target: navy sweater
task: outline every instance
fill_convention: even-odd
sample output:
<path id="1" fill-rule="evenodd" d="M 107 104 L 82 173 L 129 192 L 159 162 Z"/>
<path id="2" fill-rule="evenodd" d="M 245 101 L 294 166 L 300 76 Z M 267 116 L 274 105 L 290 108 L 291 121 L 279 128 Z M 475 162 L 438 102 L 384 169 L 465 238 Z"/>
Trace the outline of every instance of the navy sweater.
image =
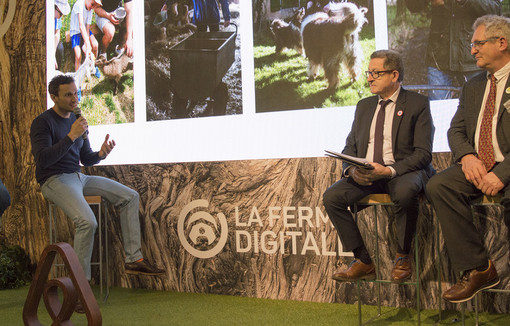
<path id="1" fill-rule="evenodd" d="M 36 179 L 42 186 L 48 178 L 54 175 L 66 173 L 80 172 L 80 160 L 83 165 L 88 166 L 94 165 L 101 160 L 98 155 L 98 152 L 93 152 L 90 146 L 89 140 L 83 140 L 81 136 L 73 142 L 67 135 L 76 119 L 75 115 L 71 114 L 69 118 L 63 118 L 56 113 L 53 109 L 49 109 L 35 118 L 32 123 L 30 133 L 32 148 L 32 153 L 34 157 L 36 165 Z"/>

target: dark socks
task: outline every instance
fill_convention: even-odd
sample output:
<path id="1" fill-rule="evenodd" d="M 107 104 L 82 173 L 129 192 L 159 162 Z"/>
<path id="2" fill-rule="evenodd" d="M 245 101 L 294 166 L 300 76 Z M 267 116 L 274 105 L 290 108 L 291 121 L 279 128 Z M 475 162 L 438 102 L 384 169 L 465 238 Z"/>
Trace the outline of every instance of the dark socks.
<path id="1" fill-rule="evenodd" d="M 371 264 L 372 262 L 372 260 L 365 246 L 361 246 L 353 250 L 354 256 L 358 259 L 365 264 Z"/>
<path id="2" fill-rule="evenodd" d="M 486 271 L 489 267 L 489 262 L 486 262 L 485 264 L 476 268 L 477 271 L 481 272 Z"/>

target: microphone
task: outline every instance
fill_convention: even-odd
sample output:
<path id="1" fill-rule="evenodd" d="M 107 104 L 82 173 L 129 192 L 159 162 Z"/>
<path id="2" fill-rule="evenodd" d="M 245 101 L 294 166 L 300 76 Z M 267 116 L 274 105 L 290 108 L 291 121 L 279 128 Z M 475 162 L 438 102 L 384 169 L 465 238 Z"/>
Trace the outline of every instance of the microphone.
<path id="1" fill-rule="evenodd" d="M 81 111 L 82 110 L 78 107 L 75 107 L 73 111 L 77 119 L 82 116 Z M 88 134 L 89 134 L 88 128 L 82 135 L 82 139 L 85 140 L 89 139 L 88 138 Z"/>

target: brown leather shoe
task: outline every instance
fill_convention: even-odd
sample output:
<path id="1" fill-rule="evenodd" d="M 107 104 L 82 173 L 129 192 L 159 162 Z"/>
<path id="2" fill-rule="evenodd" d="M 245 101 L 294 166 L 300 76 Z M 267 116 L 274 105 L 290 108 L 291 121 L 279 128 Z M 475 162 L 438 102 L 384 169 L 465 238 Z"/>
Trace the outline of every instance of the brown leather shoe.
<path id="1" fill-rule="evenodd" d="M 412 266 L 411 259 L 410 255 L 397 253 L 394 263 L 394 265 L 391 273 L 391 277 L 392 281 L 397 282 L 402 282 L 410 278 L 412 274 Z"/>
<path id="2" fill-rule="evenodd" d="M 499 284 L 500 280 L 496 270 L 492 261 L 489 259 L 489 267 L 484 271 L 480 272 L 475 269 L 464 272 L 460 279 L 456 284 L 442 294 L 443 299 L 447 300 L 454 303 L 459 303 L 467 301 L 473 298 L 480 290 L 491 288 Z"/>
<path id="3" fill-rule="evenodd" d="M 142 261 L 137 261 L 125 264 L 125 273 L 127 274 L 142 275 L 152 275 L 150 276 L 162 275 L 166 273 L 164 269 L 160 269 L 152 265 L 147 259 L 143 259 Z"/>
<path id="4" fill-rule="evenodd" d="M 356 258 L 350 265 L 347 269 L 341 270 L 333 274 L 332 278 L 337 281 L 346 281 L 367 280 L 374 280 L 376 275 L 375 272 L 375 266 L 373 262 L 369 264 L 365 264 Z"/>

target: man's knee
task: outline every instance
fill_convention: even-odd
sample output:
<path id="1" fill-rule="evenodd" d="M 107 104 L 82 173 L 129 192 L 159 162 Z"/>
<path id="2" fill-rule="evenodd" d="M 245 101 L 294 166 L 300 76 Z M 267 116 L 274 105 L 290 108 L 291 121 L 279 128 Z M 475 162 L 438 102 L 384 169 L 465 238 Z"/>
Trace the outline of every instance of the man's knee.
<path id="1" fill-rule="evenodd" d="M 139 193 L 137 191 L 133 190 L 132 191 L 132 201 L 139 202 L 140 198 Z"/>
<path id="2" fill-rule="evenodd" d="M 334 200 L 335 199 L 331 192 L 329 188 L 323 193 L 323 203 L 326 208 L 329 207 Z"/>
<path id="3" fill-rule="evenodd" d="M 342 198 L 338 192 L 334 190 L 330 187 L 324 192 L 323 197 L 323 203 L 326 209 L 327 209 L 334 206 L 335 207 L 342 207 L 346 208 L 349 204 L 344 200 Z"/>
<path id="4" fill-rule="evenodd" d="M 391 198 L 394 204 L 404 208 L 407 208 L 419 205 L 419 202 L 421 190 L 417 189 L 411 189 L 399 188 L 394 190 L 393 195 L 392 193 Z"/>
<path id="5" fill-rule="evenodd" d="M 437 194 L 443 186 L 445 181 L 442 175 L 440 174 L 436 174 L 429 180 L 426 186 L 426 193 L 428 198 L 430 198 Z"/>
<path id="6" fill-rule="evenodd" d="M 120 207 L 126 206 L 130 204 L 135 204 L 139 203 L 140 197 L 138 192 L 130 188 L 128 188 L 129 190 L 124 197 L 124 203 L 120 205 L 122 206 Z"/>
<path id="7" fill-rule="evenodd" d="M 79 231 L 81 232 L 90 233 L 94 234 L 98 226 L 96 219 L 94 215 L 90 216 L 86 218 L 81 218 L 75 219 L 76 228 L 77 232 Z"/>

